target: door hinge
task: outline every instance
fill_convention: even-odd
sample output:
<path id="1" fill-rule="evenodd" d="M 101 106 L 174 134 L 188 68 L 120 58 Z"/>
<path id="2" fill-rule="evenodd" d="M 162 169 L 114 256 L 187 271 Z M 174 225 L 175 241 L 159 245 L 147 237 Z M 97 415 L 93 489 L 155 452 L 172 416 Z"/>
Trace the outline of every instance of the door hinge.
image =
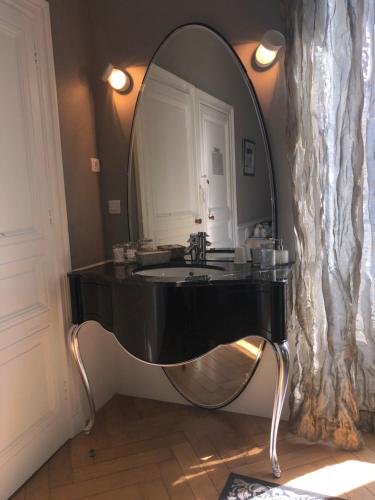
<path id="1" fill-rule="evenodd" d="M 52 210 L 50 209 L 48 209 L 49 222 L 52 226 L 53 222 L 53 219 Z"/>

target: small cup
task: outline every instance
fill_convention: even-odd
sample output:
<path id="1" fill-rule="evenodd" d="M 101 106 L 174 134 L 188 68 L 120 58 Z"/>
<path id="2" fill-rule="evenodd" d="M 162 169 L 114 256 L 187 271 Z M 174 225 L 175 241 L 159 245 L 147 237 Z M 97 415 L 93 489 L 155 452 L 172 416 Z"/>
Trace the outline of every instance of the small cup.
<path id="1" fill-rule="evenodd" d="M 261 259 L 260 266 L 261 264 L 261 269 L 268 269 L 274 267 L 276 263 L 276 259 L 275 250 L 273 249 L 262 248 L 261 251 Z"/>
<path id="2" fill-rule="evenodd" d="M 124 246 L 121 244 L 116 244 L 112 246 L 113 256 L 113 263 L 116 264 L 124 264 L 125 260 L 124 253 Z"/>
<path id="3" fill-rule="evenodd" d="M 136 244 L 133 242 L 128 242 L 123 245 L 124 253 L 124 258 L 125 262 L 134 262 L 136 259 Z"/>

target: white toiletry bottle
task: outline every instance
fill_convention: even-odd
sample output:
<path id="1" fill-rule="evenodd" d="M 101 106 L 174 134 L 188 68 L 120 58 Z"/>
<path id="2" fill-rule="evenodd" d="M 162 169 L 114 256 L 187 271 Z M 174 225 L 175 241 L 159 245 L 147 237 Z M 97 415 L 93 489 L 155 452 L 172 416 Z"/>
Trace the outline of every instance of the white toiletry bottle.
<path id="1" fill-rule="evenodd" d="M 283 248 L 283 244 L 282 239 L 278 239 L 277 238 L 275 247 L 276 249 L 276 265 L 283 265 L 288 264 L 289 260 L 288 250 L 284 250 Z"/>

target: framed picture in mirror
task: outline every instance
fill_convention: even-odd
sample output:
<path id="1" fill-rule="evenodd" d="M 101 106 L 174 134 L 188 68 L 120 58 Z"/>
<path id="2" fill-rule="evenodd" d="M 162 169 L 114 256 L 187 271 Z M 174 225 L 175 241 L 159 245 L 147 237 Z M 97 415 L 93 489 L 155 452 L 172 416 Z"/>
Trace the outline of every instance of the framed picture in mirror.
<path id="1" fill-rule="evenodd" d="M 256 147 L 255 142 L 245 138 L 243 140 L 243 176 L 255 176 L 255 151 Z"/>

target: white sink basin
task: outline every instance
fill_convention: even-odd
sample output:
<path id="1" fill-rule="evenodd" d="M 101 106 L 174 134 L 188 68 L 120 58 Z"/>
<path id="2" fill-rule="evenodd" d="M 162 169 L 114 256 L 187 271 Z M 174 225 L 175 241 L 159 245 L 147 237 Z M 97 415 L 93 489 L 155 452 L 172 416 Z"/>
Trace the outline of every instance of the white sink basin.
<path id="1" fill-rule="evenodd" d="M 192 278 L 201 276 L 216 277 L 222 276 L 226 272 L 223 270 L 211 268 L 193 267 L 188 267 L 173 267 L 157 268 L 137 271 L 133 273 L 138 276 L 152 277 L 173 278 L 177 278 L 181 279 Z"/>

